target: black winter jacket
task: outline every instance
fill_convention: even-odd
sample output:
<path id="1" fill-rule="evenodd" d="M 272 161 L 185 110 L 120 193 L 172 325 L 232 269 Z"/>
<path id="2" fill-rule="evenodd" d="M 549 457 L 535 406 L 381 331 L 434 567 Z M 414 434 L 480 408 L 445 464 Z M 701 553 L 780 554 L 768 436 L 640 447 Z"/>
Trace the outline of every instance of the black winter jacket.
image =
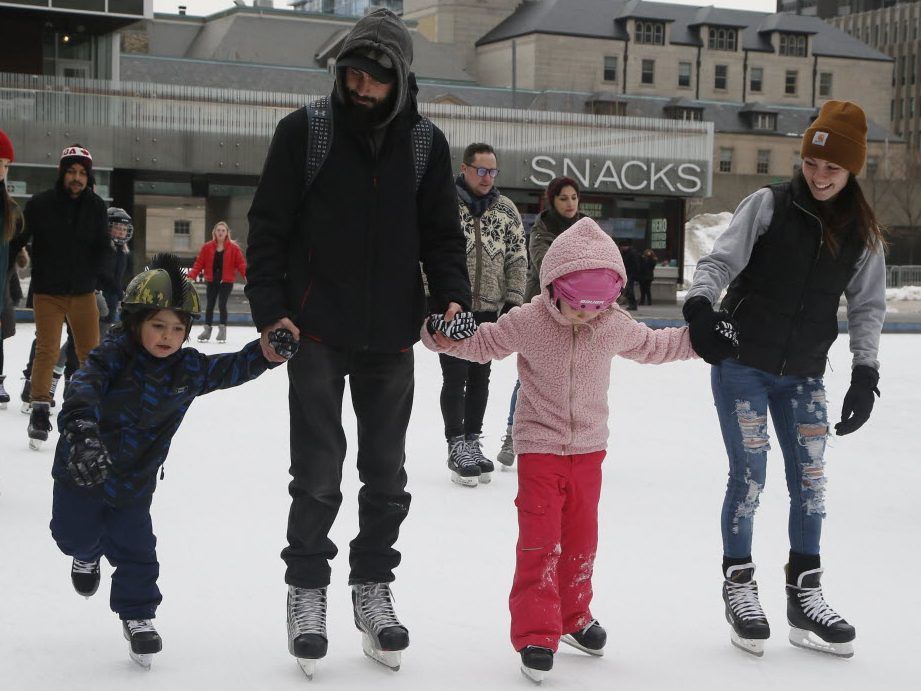
<path id="1" fill-rule="evenodd" d="M 471 298 L 466 266 L 465 239 L 459 225 L 449 149 L 443 133 L 436 128 L 427 169 L 416 195 L 410 131 L 419 117 L 412 99 L 388 126 L 376 155 L 368 131 L 350 126 L 345 105 L 333 94 L 333 140 L 329 154 L 308 192 L 304 195 L 308 116 L 303 108 L 286 116 L 277 126 L 249 215 L 247 295 L 256 326 L 259 330 L 285 316 L 293 319 L 304 335 L 334 346 L 393 353 L 411 347 L 417 340 L 426 310 L 419 262 L 423 266 L 435 304 L 442 311 L 452 300 L 469 309 Z"/>
<path id="2" fill-rule="evenodd" d="M 31 242 L 32 273 L 31 286 L 34 294 L 79 295 L 94 292 L 104 256 L 109 244 L 108 225 L 105 202 L 88 188 L 74 201 L 59 185 L 52 189 L 35 195 L 27 203 L 24 210 L 25 222 L 24 242 Z"/>

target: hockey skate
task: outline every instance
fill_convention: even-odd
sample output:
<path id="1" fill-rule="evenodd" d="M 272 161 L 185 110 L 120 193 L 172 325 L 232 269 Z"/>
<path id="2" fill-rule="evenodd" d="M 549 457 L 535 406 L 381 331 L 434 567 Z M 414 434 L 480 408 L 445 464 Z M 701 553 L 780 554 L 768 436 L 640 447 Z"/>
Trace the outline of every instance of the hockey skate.
<path id="1" fill-rule="evenodd" d="M 480 440 L 481 434 L 467 434 L 465 438 L 467 450 L 473 458 L 480 470 L 480 474 L 478 480 L 479 484 L 488 484 L 491 480 L 491 476 L 494 470 L 494 463 L 486 457 L 482 450 Z"/>
<path id="2" fill-rule="evenodd" d="M 770 628 L 759 601 L 757 583 L 753 578 L 755 567 L 753 562 L 729 567 L 726 572 L 722 590 L 726 618 L 731 627 L 731 643 L 743 651 L 759 657 L 764 654 L 764 641 L 770 637 Z"/>
<path id="3" fill-rule="evenodd" d="M 513 447 L 512 427 L 510 424 L 502 438 L 502 445 L 496 459 L 500 464 L 500 469 L 503 471 L 511 470 L 515 460 L 515 455 Z"/>
<path id="4" fill-rule="evenodd" d="M 218 328 L 216 340 L 217 343 L 222 344 L 226 343 L 226 325 L 220 324 Z"/>
<path id="5" fill-rule="evenodd" d="M 388 583 L 369 583 L 352 585 L 352 597 L 355 626 L 362 632 L 362 651 L 370 658 L 395 671 L 399 671 L 401 664 L 401 652 L 409 646 L 408 630 L 398 620 L 394 612 L 392 595 Z"/>
<path id="6" fill-rule="evenodd" d="M 599 656 L 603 656 L 606 642 L 606 632 L 596 619 L 592 619 L 585 627 L 578 631 L 568 634 L 563 635 L 560 640 L 567 644 L 591 655 Z"/>
<path id="7" fill-rule="evenodd" d="M 553 666 L 554 653 L 551 649 L 531 645 L 524 648 L 520 651 L 521 661 L 521 671 L 523 675 L 536 684 L 541 684 Z"/>
<path id="8" fill-rule="evenodd" d="M 464 436 L 457 436 L 448 439 L 449 454 L 448 459 L 448 466 L 452 473 L 452 482 L 463 486 L 474 487 L 478 486 L 481 471 L 475 459 L 468 449 Z"/>
<path id="9" fill-rule="evenodd" d="M 308 679 L 312 680 L 316 670 L 317 661 L 327 655 L 328 641 L 326 628 L 327 592 L 326 587 L 309 589 L 289 585 L 287 599 L 288 648 L 290 653 L 297 658 L 298 664 Z"/>
<path id="10" fill-rule="evenodd" d="M 206 325 L 202 330 L 197 339 L 200 343 L 204 342 L 208 342 L 211 336 L 212 327 L 210 325 Z"/>
<path id="11" fill-rule="evenodd" d="M 787 617 L 790 627 L 789 642 L 795 646 L 844 658 L 850 658 L 854 655 L 853 642 L 856 636 L 855 628 L 840 616 L 825 602 L 820 581 L 823 569 L 819 568 L 803 572 L 798 576 L 796 585 L 786 585 L 787 601 Z"/>
<path id="12" fill-rule="evenodd" d="M 47 441 L 49 432 L 53 429 L 50 420 L 50 408 L 48 402 L 34 402 L 31 409 L 29 425 L 28 427 L 29 445 L 32 450 L 40 450 L 43 442 Z"/>
<path id="13" fill-rule="evenodd" d="M 6 410 L 11 399 L 9 394 L 4 387 L 5 375 L 0 375 L 0 410 Z"/>
<path id="14" fill-rule="evenodd" d="M 56 406 L 55 397 L 59 383 L 64 373 L 64 369 L 62 368 L 55 367 L 52 377 L 51 387 L 49 392 L 50 398 L 50 407 L 53 408 Z"/>
<path id="15" fill-rule="evenodd" d="M 71 580 L 75 591 L 88 599 L 97 592 L 101 580 L 100 571 L 100 561 L 98 557 L 95 561 L 86 562 L 73 557 L 71 572 Z"/>
<path id="16" fill-rule="evenodd" d="M 23 377 L 23 387 L 20 395 L 21 405 L 20 409 L 22 413 L 28 415 L 31 411 L 31 384 L 30 379 Z"/>
<path id="17" fill-rule="evenodd" d="M 129 643 L 129 655 L 133 661 L 146 670 L 150 670 L 153 654 L 162 651 L 162 641 L 151 621 L 146 619 L 140 620 L 128 619 L 130 620 L 122 620 L 123 634 L 125 638 Z"/>

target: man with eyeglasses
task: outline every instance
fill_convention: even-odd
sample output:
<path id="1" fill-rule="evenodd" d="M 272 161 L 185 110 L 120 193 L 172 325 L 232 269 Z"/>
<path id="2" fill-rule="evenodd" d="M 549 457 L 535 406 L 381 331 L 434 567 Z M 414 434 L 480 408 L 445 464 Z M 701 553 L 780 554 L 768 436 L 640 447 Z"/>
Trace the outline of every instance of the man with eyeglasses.
<path id="1" fill-rule="evenodd" d="M 467 268 L 473 295 L 472 309 L 477 323 L 496 321 L 499 315 L 523 302 L 527 265 L 524 234 L 520 216 L 513 202 L 499 193 L 494 183 L 499 173 L 495 150 L 487 143 L 472 143 L 465 149 L 460 173 L 455 180 L 460 220 L 466 238 Z M 490 363 L 478 364 L 440 353 L 443 383 L 440 399 L 448 448 L 448 464 L 453 482 L 470 487 L 488 483 L 494 468 L 494 463 L 483 454 L 480 441 L 488 394 Z"/>

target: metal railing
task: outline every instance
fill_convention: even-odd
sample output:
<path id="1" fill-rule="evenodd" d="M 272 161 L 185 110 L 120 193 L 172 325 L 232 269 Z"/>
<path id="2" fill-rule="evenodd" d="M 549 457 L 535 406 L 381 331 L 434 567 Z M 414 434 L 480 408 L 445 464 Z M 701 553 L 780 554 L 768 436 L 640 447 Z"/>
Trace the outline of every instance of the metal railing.
<path id="1" fill-rule="evenodd" d="M 899 288 L 909 286 L 921 286 L 921 266 L 888 266 L 887 271 L 886 288 Z"/>

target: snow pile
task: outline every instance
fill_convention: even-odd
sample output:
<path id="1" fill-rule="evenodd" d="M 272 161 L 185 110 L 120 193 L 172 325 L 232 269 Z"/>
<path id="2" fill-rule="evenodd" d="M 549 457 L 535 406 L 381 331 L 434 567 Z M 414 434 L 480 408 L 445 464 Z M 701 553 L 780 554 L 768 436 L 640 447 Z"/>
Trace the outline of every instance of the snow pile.
<path id="1" fill-rule="evenodd" d="M 707 213 L 694 216 L 686 222 L 685 228 L 684 277 L 687 287 L 692 283 L 695 269 L 700 258 L 711 252 L 716 239 L 728 226 L 733 216 L 732 212 L 725 211 L 714 214 Z"/>
<path id="2" fill-rule="evenodd" d="M 890 288 L 886 290 L 886 297 L 887 301 L 916 301 L 921 300 L 921 286 L 906 286 L 899 288 Z"/>

